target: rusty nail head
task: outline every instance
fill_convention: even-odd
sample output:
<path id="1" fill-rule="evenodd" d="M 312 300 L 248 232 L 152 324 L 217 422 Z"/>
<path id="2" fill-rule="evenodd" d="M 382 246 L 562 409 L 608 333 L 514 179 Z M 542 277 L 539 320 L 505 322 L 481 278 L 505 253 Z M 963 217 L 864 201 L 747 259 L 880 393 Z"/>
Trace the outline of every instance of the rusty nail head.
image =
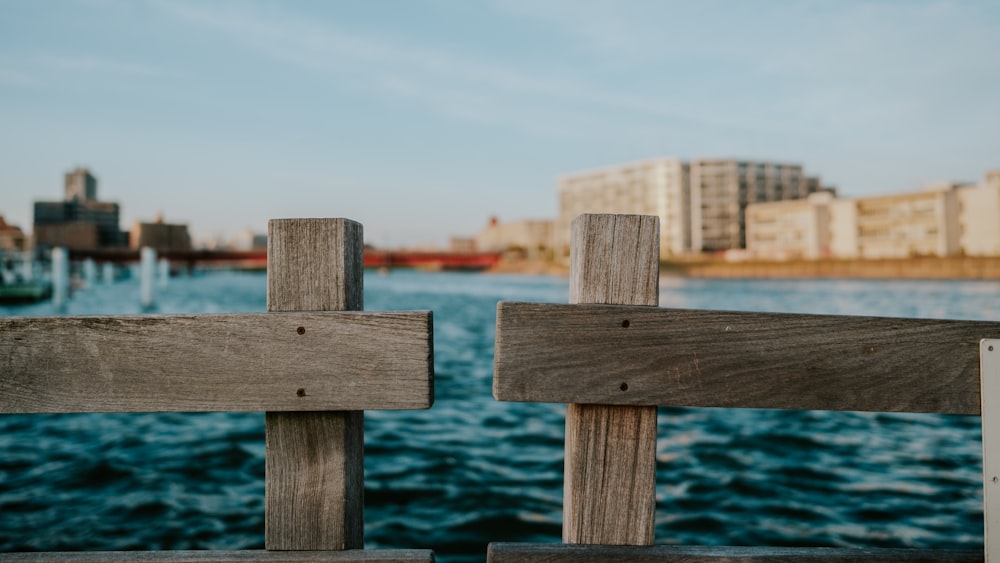
<path id="1" fill-rule="evenodd" d="M 304 397 L 306 394 L 304 388 L 300 388 L 296 391 L 296 395 L 299 397 Z"/>
<path id="2" fill-rule="evenodd" d="M 628 389 L 628 384 L 624 382 L 620 385 L 620 390 L 623 391 L 627 391 Z"/>
<path id="3" fill-rule="evenodd" d="M 300 336 L 301 335 L 305 333 L 305 328 L 300 326 L 300 327 L 297 328 L 297 332 Z"/>

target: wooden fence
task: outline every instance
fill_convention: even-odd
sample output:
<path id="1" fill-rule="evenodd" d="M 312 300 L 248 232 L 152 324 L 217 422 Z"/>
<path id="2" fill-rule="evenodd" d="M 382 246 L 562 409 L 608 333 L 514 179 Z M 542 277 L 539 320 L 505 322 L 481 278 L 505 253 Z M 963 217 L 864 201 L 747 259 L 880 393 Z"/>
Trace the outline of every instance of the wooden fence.
<path id="1" fill-rule="evenodd" d="M 569 305 L 501 302 L 498 306 L 493 395 L 499 400 L 567 403 L 562 544 L 490 544 L 490 561 L 808 561 L 982 561 L 984 552 L 819 548 L 654 546 L 656 406 L 839 410 L 984 414 L 986 494 L 987 554 L 998 547 L 988 539 L 1000 500 L 990 501 L 1000 486 L 1000 461 L 990 459 L 1000 446 L 990 446 L 1000 413 L 1000 389 L 983 394 L 987 408 L 980 406 L 980 363 L 982 354 L 983 388 L 1000 387 L 1000 362 L 989 355 L 1000 342 L 981 339 L 1000 337 L 1000 323 L 861 317 L 673 310 L 658 308 L 658 221 L 654 216 L 582 215 L 573 222 Z"/>
<path id="2" fill-rule="evenodd" d="M 583 215 L 574 222 L 569 305 L 502 303 L 498 305 L 494 390 L 497 400 L 567 402 L 563 544 L 490 544 L 487 557 L 495 561 L 879 561 L 978 561 L 984 553 L 886 549 L 654 546 L 656 410 L 659 405 L 746 408 L 855 410 L 983 414 L 987 549 L 990 531 L 1000 527 L 996 496 L 1000 487 L 1000 444 L 992 432 L 1000 403 L 1000 344 L 1000 323 L 658 309 L 658 223 L 654 216 Z M 430 312 L 363 313 L 361 225 L 342 219 L 270 221 L 268 258 L 268 313 L 240 315 L 24 318 L 0 319 L 0 413 L 199 411 L 266 411 L 265 551 L 80 552 L 0 554 L 1 561 L 433 561 L 430 550 L 363 550 L 363 409 L 429 408 L 433 401 L 432 320 Z"/>
<path id="3" fill-rule="evenodd" d="M 431 550 L 363 550 L 363 410 L 429 408 L 433 402 L 432 318 L 430 311 L 363 313 L 363 241 L 361 224 L 343 219 L 308 220 L 274 220 L 269 223 L 267 313 L 231 315 L 25 318 L 0 319 L 0 413 L 216 411 L 266 411 L 265 550 L 237 551 L 79 552 L 0 554 L 1 561 L 434 561 Z"/>

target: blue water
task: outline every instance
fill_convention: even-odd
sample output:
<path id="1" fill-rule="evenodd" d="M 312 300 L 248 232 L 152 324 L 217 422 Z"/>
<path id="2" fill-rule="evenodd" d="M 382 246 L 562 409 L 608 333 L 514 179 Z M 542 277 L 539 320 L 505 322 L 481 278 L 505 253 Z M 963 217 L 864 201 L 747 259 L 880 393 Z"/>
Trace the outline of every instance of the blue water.
<path id="1" fill-rule="evenodd" d="M 711 545 L 754 545 L 982 548 L 981 435 L 979 417 L 709 409 L 661 409 L 657 450 L 657 542 Z M 497 300 L 566 302 L 568 286 L 562 278 L 394 271 L 390 275 L 365 277 L 366 309 L 433 309 L 436 402 L 430 411 L 366 412 L 366 547 L 432 547 L 442 561 L 482 561 L 488 541 L 560 541 L 564 407 L 557 405 L 496 402 L 490 394 Z M 0 415 L 0 550 L 234 549 L 263 547 L 264 419 L 260 413 L 50 415 Z M 1000 282 L 697 280 L 667 278 L 661 284 L 661 305 L 667 307 L 995 320 L 1000 319 Z M 158 294 L 155 314 L 265 311 L 265 275 L 222 272 L 173 279 Z M 138 283 L 127 281 L 76 292 L 64 314 L 140 314 Z M 53 315 L 50 303 L 24 307 L 0 307 L 0 315 Z"/>

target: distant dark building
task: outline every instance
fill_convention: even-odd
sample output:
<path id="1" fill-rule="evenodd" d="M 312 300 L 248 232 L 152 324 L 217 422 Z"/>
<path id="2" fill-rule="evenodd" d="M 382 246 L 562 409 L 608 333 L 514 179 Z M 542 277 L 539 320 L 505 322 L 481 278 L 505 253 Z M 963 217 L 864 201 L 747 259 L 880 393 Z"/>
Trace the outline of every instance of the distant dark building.
<path id="1" fill-rule="evenodd" d="M 130 246 L 134 248 L 151 247 L 159 252 L 174 251 L 189 251 L 192 247 L 187 226 L 182 224 L 165 224 L 161 215 L 154 223 L 135 222 L 132 227 Z"/>
<path id="2" fill-rule="evenodd" d="M 86 249 L 128 246 L 128 233 L 120 230 L 120 211 L 118 203 L 102 202 L 96 199 L 96 178 L 82 167 L 66 175 L 65 194 L 65 201 L 49 202 L 34 202 L 34 224 L 33 228 L 36 246 L 61 246 L 73 249 Z"/>
<path id="3" fill-rule="evenodd" d="M 96 200 L 96 188 L 97 182 L 95 177 L 86 168 L 78 167 L 77 169 L 65 175 L 65 201 L 91 201 Z"/>

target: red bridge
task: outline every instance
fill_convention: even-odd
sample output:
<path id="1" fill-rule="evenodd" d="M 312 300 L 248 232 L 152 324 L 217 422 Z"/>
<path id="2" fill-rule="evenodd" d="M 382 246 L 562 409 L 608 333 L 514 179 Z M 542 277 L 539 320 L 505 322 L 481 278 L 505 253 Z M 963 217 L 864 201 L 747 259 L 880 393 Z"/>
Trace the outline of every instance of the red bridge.
<path id="1" fill-rule="evenodd" d="M 398 267 L 443 270 L 485 270 L 499 262 L 501 253 L 494 253 L 399 251 L 390 251 L 366 249 L 364 259 L 365 267 L 388 268 Z"/>
<path id="2" fill-rule="evenodd" d="M 414 268 L 434 270 L 464 270 L 475 271 L 484 270 L 498 263 L 500 259 L 500 253 L 451 252 L 433 251 L 393 251 L 365 249 L 364 264 L 366 268 Z M 267 253 L 263 248 L 254 250 L 201 250 L 179 251 L 158 251 L 158 257 L 167 259 L 176 264 L 185 265 L 191 268 L 196 264 L 208 266 L 241 268 L 248 269 L 266 269 Z M 77 250 L 69 250 L 70 260 L 78 261 L 89 258 L 100 263 L 106 262 L 121 263 L 137 262 L 141 259 L 139 249 L 107 248 L 105 249 Z"/>

